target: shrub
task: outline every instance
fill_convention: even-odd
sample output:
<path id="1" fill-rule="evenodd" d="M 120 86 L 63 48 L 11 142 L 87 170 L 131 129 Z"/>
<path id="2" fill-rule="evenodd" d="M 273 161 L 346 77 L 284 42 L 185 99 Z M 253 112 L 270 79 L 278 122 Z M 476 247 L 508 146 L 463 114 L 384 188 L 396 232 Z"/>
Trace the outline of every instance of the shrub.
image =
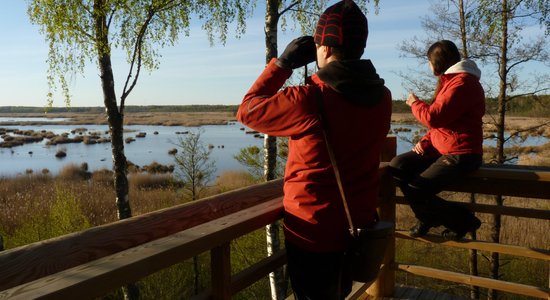
<path id="1" fill-rule="evenodd" d="M 149 173 L 154 174 L 172 173 L 174 170 L 174 166 L 172 165 L 162 165 L 155 161 L 152 162 L 152 163 L 143 167 L 142 170 Z"/>
<path id="2" fill-rule="evenodd" d="M 87 164 L 83 164 L 80 166 L 75 165 L 77 164 L 66 164 L 59 172 L 58 177 L 59 177 L 66 180 L 86 180 L 91 178 L 91 173 L 87 171 Z"/>
<path id="3" fill-rule="evenodd" d="M 173 184 L 173 179 L 171 175 L 165 174 L 161 174 L 155 175 L 140 173 L 136 173 L 129 176 L 129 182 L 134 188 L 141 189 L 161 189 L 170 188 Z"/>

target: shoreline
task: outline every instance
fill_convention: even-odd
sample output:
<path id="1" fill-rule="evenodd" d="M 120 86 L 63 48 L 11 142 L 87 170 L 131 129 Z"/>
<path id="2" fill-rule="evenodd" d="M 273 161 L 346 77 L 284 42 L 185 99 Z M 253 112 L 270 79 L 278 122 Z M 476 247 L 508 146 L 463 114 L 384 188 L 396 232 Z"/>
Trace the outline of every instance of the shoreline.
<path id="1" fill-rule="evenodd" d="M 145 125 L 168 126 L 191 126 L 214 125 L 222 125 L 236 121 L 236 115 L 230 112 L 126 112 L 124 125 Z M 48 113 L 47 115 L 36 113 L 0 113 L 0 117 L 11 118 L 67 118 L 72 119 L 67 121 L 58 121 L 48 122 L 44 121 L 0 122 L 0 126 L 21 126 L 44 125 L 108 125 L 107 120 L 107 115 L 103 113 Z M 506 122 L 507 130 L 522 128 L 528 128 L 543 124 L 550 124 L 550 118 L 536 117 L 510 116 L 506 116 Z M 392 123 L 397 124 L 418 123 L 411 113 L 392 113 L 391 118 Z M 483 120 L 486 125 L 493 123 L 494 117 L 487 114 Z"/>
<path id="2" fill-rule="evenodd" d="M 223 125 L 236 120 L 235 115 L 229 112 L 131 112 L 127 112 L 125 115 L 124 125 L 145 125 L 168 126 L 191 126 L 214 125 Z M 0 122 L 0 126 L 21 126 L 44 125 L 108 125 L 107 120 L 107 115 L 104 113 L 48 113 L 47 115 L 35 113 L 15 113 L 7 114 L 3 113 L 0 117 L 12 118 L 67 118 L 72 120 L 47 122 L 45 121 L 34 121 L 30 122 L 26 121 Z"/>

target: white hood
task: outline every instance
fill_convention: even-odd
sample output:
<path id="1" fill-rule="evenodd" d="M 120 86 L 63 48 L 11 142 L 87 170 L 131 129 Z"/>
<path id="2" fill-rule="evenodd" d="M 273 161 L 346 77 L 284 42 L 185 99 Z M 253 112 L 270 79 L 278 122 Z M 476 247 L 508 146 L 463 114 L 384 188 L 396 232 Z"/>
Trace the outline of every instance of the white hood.
<path id="1" fill-rule="evenodd" d="M 464 59 L 455 64 L 445 71 L 445 74 L 464 73 L 468 73 L 473 75 L 479 78 L 481 77 L 481 70 L 479 69 L 474 61 L 468 59 Z"/>

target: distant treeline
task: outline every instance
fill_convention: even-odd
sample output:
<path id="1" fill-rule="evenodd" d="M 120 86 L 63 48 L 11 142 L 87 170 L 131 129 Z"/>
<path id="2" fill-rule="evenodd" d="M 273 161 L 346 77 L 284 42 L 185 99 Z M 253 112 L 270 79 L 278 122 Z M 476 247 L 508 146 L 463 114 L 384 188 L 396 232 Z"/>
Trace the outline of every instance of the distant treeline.
<path id="1" fill-rule="evenodd" d="M 236 112 L 239 105 L 161 105 L 154 105 L 152 106 L 125 106 L 125 112 Z M 105 112 L 105 107 L 35 107 L 13 106 L 0 106 L 0 113 L 42 113 L 46 112 L 55 113 L 64 113 L 68 112 L 77 113 L 101 113 Z"/>
<path id="2" fill-rule="evenodd" d="M 550 117 L 550 95 L 545 95 L 541 96 L 527 96 L 515 98 L 508 102 L 507 109 L 507 114 L 511 116 L 541 117 Z M 410 112 L 410 108 L 406 105 L 404 100 L 394 100 L 393 105 L 393 113 L 406 113 Z M 486 104 L 487 114 L 496 114 L 498 111 L 498 99 L 494 98 L 486 98 Z"/>
<path id="3" fill-rule="evenodd" d="M 539 117 L 550 117 L 550 95 L 544 95 L 542 96 L 527 96 L 515 98 L 509 101 L 507 108 L 508 115 L 516 116 Z M 165 105 L 159 106 L 125 106 L 125 112 L 227 112 L 236 113 L 239 105 Z M 43 113 L 46 111 L 53 113 L 69 112 L 78 113 L 104 113 L 105 107 L 53 107 L 49 108 L 39 107 L 7 106 L 0 106 L 0 114 L 19 113 Z M 393 100 L 393 113 L 406 113 L 410 112 L 410 108 L 406 105 L 404 100 Z M 486 103 L 487 109 L 487 113 L 496 114 L 498 107 L 498 100 L 495 98 L 487 98 Z"/>

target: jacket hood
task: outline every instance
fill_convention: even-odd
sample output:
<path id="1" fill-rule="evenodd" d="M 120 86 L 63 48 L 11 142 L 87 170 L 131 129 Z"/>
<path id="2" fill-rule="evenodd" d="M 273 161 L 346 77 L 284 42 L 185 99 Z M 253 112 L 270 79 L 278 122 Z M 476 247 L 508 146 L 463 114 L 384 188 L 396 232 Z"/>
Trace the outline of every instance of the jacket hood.
<path id="1" fill-rule="evenodd" d="M 349 60 L 347 61 L 334 61 L 328 64 L 317 72 L 318 77 L 326 84 L 334 90 L 344 95 L 346 99 L 358 104 L 371 106 L 377 104 L 383 99 L 384 91 L 384 80 L 380 78 L 370 60 Z"/>
<path id="2" fill-rule="evenodd" d="M 466 73 L 468 73 L 475 76 L 475 77 L 480 78 L 481 76 L 481 70 L 479 69 L 474 61 L 468 59 L 464 59 L 455 64 L 445 71 L 445 74 Z"/>

